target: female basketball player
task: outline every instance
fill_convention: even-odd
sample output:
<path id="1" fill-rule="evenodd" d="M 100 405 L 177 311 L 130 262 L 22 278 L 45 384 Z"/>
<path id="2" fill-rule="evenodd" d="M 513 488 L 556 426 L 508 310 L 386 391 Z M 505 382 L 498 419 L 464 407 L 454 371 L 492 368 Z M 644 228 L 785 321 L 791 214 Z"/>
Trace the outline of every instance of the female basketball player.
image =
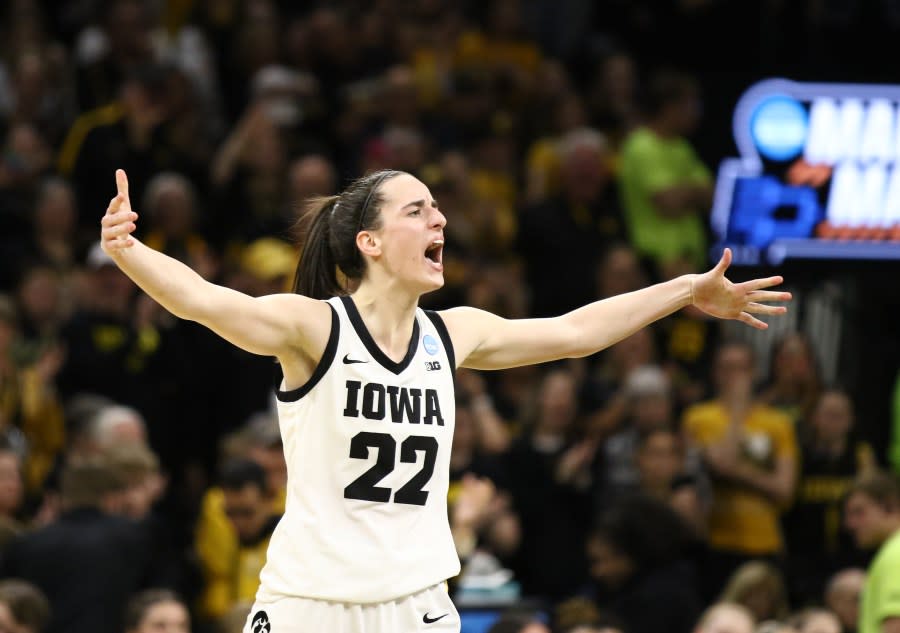
<path id="1" fill-rule="evenodd" d="M 131 236 L 137 216 L 129 203 L 127 178 L 122 170 L 116 172 L 118 191 L 102 221 L 102 246 L 128 276 L 174 315 L 202 323 L 244 350 L 277 358 L 284 377 L 276 398 L 289 473 L 286 513 L 272 537 L 257 599 L 245 633 L 411 633 L 417 631 L 459 631 L 459 619 L 443 583 L 460 570 L 447 518 L 448 465 L 454 422 L 453 370 L 457 367 L 499 369 L 591 354 L 620 340 L 652 322 L 691 304 L 716 317 L 737 319 L 757 328 L 767 327 L 753 315 L 776 315 L 786 310 L 765 302 L 790 300 L 789 293 L 764 290 L 783 281 L 779 276 L 734 285 L 723 276 L 732 258 L 728 250 L 714 269 L 599 301 L 553 319 L 506 320 L 478 309 L 460 308 L 434 313 L 418 309 L 418 297 L 443 285 L 442 250 L 446 220 L 426 186 L 408 173 L 386 170 L 359 179 L 338 196 L 318 200 L 295 280 L 295 293 L 254 298 L 207 282 L 185 265 L 143 245 Z M 351 295 L 338 279 L 338 268 L 354 288 Z"/>

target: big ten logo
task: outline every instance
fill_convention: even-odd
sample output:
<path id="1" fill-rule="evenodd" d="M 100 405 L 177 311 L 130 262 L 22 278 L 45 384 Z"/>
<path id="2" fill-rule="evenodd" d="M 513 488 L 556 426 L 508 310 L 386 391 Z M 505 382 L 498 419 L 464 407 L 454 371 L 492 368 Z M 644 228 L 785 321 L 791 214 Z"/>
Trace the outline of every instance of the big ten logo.
<path id="1" fill-rule="evenodd" d="M 741 158 L 722 162 L 712 225 L 725 241 L 763 250 L 779 239 L 900 240 L 900 113 L 900 86 L 808 84 L 779 80 L 766 80 L 749 88 L 739 101 L 734 114 L 734 134 Z"/>

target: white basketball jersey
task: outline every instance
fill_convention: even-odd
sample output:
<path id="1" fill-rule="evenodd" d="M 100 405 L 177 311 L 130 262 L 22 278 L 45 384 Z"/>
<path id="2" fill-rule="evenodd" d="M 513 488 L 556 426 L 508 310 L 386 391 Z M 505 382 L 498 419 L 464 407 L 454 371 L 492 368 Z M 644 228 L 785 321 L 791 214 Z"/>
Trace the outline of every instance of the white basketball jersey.
<path id="1" fill-rule="evenodd" d="M 407 354 L 399 364 L 388 358 L 373 341 L 350 297 L 329 299 L 333 313 L 331 334 L 322 359 L 307 384 L 292 391 L 278 391 L 278 412 L 288 470 L 287 510 L 272 536 L 257 598 L 266 603 L 288 595 L 340 602 L 367 603 L 389 601 L 421 590 L 458 574 L 460 566 L 449 526 L 447 508 L 450 455 L 455 416 L 453 348 L 439 315 L 418 309 Z"/>

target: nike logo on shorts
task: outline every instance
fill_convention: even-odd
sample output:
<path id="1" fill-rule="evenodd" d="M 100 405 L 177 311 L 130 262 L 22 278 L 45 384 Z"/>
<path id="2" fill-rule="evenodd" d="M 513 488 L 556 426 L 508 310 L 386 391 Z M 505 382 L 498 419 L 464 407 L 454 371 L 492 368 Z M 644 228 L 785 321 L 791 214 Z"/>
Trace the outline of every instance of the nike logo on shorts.
<path id="1" fill-rule="evenodd" d="M 430 624 L 436 622 L 449 615 L 449 612 L 435 618 L 430 618 L 427 612 L 426 614 L 423 615 L 422 621 L 426 624 Z"/>

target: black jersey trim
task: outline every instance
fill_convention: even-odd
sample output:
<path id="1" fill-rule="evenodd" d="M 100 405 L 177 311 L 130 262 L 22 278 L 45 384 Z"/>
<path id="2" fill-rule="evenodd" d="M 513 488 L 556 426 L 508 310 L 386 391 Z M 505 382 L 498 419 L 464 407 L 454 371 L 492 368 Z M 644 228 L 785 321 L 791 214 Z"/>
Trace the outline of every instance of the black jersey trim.
<path id="1" fill-rule="evenodd" d="M 438 312 L 430 310 L 424 310 L 426 316 L 431 320 L 441 339 L 446 350 L 451 369 L 455 373 L 456 369 L 455 354 L 453 344 L 445 324 L 442 318 Z"/>
<path id="2" fill-rule="evenodd" d="M 282 402 L 294 402 L 299 400 L 312 390 L 325 374 L 335 358 L 340 330 L 340 320 L 334 307 L 329 304 L 331 312 L 331 329 L 328 341 L 322 356 L 313 373 L 305 384 L 291 390 L 283 391 L 278 388 L 283 378 L 283 373 L 279 364 L 277 371 L 278 381 L 275 391 L 276 398 Z"/>
<path id="3" fill-rule="evenodd" d="M 417 349 L 419 336 L 419 327 L 418 320 L 414 321 L 412 334 L 405 357 L 399 363 L 392 360 L 379 348 L 366 327 L 353 300 L 348 296 L 341 296 L 340 298 L 343 304 L 354 329 L 373 359 L 386 369 L 395 374 L 399 374 L 407 368 L 415 355 Z"/>

